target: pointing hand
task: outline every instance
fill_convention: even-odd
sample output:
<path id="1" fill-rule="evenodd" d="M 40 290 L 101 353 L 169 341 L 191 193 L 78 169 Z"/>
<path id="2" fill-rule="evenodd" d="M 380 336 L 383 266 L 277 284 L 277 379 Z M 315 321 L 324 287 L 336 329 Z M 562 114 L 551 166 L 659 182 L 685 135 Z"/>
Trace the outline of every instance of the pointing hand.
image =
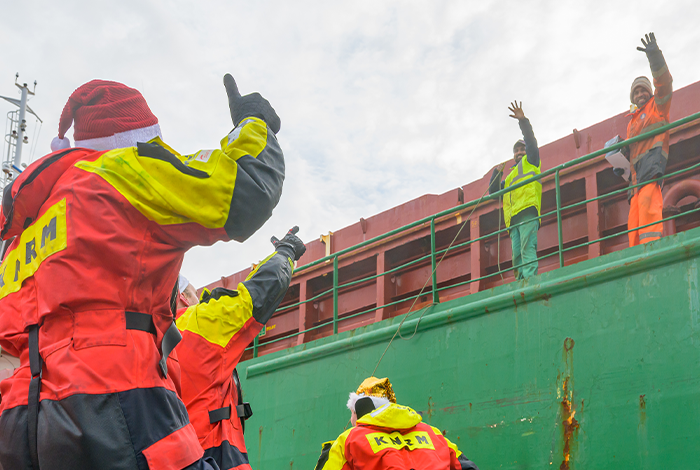
<path id="1" fill-rule="evenodd" d="M 298 225 L 289 230 L 282 240 L 277 239 L 277 237 L 273 236 L 271 237 L 271 241 L 276 251 L 281 252 L 279 253 L 285 252 L 286 255 L 296 261 L 306 252 L 306 248 L 303 242 L 295 235 L 299 230 Z"/>
<path id="2" fill-rule="evenodd" d="M 257 92 L 243 96 L 241 96 L 234 78 L 229 74 L 224 75 L 224 83 L 228 97 L 230 113 L 233 121 L 234 126 L 238 126 L 245 118 L 252 117 L 256 117 L 263 120 L 276 135 L 279 131 L 281 126 L 281 121 L 277 114 L 268 101 Z"/>

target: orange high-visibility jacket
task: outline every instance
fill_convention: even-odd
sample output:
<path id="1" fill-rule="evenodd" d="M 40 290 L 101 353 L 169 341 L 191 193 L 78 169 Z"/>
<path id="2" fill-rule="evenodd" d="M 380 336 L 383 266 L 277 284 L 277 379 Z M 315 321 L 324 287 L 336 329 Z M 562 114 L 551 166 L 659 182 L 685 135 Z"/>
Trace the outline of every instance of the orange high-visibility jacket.
<path id="1" fill-rule="evenodd" d="M 371 470 L 396 469 L 435 470 L 478 470 L 475 464 L 468 459 L 436 428 L 421 422 L 421 416 L 409 407 L 393 404 L 387 404 L 358 419 L 357 425 L 340 435 L 332 445 L 327 456 L 322 454 L 316 469 L 329 470 Z"/>
<path id="2" fill-rule="evenodd" d="M 280 197 L 284 175 L 284 160 L 275 136 L 261 119 L 248 118 L 222 140 L 219 148 L 182 156 L 158 139 L 136 147 L 100 152 L 84 149 L 70 149 L 48 155 L 31 165 L 5 190 L 0 217 L 0 233 L 4 240 L 16 236 L 0 267 L 0 347 L 20 358 L 20 366 L 12 377 L 0 382 L 0 467 L 7 469 L 30 468 L 31 461 L 38 459 L 41 469 L 182 469 L 204 454 L 165 364 L 165 358 L 179 338 L 169 303 L 185 252 L 194 245 L 210 245 L 219 240 L 245 240 L 267 220 Z"/>
<path id="3" fill-rule="evenodd" d="M 655 90 L 654 95 L 645 105 L 631 113 L 632 118 L 628 125 L 627 132 L 627 138 L 631 138 L 669 124 L 669 116 L 672 94 L 672 78 L 661 52 L 657 51 L 649 57 Z M 630 154 L 631 172 L 630 185 L 642 183 L 664 175 L 668 159 L 670 134 L 668 131 L 630 145 Z M 633 194 L 637 193 L 639 188 L 634 188 Z"/>
<path id="4" fill-rule="evenodd" d="M 199 440 L 207 456 L 215 459 L 221 470 L 235 469 L 239 470 L 250 469 L 241 422 L 237 412 L 238 396 L 236 387 L 232 380 L 232 375 L 246 347 L 255 337 L 277 308 L 288 288 L 293 268 L 293 254 L 288 247 L 281 247 L 279 251 L 267 258 L 252 271 L 244 282 L 239 283 L 236 290 L 217 288 L 204 296 L 202 302 L 179 313 L 176 323 L 182 334 L 182 340 L 177 348 L 182 377 L 182 397 Z"/>

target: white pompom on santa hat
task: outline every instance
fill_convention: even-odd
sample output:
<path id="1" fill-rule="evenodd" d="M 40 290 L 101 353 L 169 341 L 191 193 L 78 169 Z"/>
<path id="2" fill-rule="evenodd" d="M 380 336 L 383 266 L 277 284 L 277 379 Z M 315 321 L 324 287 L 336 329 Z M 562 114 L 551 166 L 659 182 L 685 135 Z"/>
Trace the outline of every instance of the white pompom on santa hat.
<path id="1" fill-rule="evenodd" d="M 51 141 L 51 148 L 53 152 L 71 147 L 70 141 L 65 135 L 69 128 L 74 124 L 74 134 L 75 146 L 101 151 L 135 146 L 139 142 L 147 142 L 157 136 L 162 137 L 157 117 L 152 113 L 145 100 L 139 91 L 117 82 L 101 80 L 93 80 L 77 88 L 69 98 L 60 116 L 58 136 Z"/>

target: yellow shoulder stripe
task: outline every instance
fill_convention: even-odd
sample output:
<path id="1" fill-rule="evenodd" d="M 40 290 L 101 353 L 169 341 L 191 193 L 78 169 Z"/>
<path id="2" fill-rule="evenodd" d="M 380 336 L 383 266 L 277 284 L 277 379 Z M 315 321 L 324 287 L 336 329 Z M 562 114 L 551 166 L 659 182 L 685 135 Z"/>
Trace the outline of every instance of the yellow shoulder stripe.
<path id="1" fill-rule="evenodd" d="M 239 284 L 237 290 L 239 295 L 234 297 L 223 296 L 218 299 L 212 299 L 206 303 L 201 303 L 188 308 L 176 321 L 176 325 L 180 331 L 189 331 L 220 347 L 225 348 L 233 337 L 237 334 L 252 316 L 253 305 L 251 297 L 247 289 L 243 284 Z"/>
<path id="2" fill-rule="evenodd" d="M 238 169 L 237 160 L 245 155 L 256 157 L 263 151 L 267 143 L 267 125 L 257 118 L 249 118 L 221 141 L 221 149 L 203 150 L 191 155 L 181 156 L 158 139 L 155 143 L 167 149 L 186 166 L 204 173 L 207 177 L 197 177 L 184 173 L 170 162 L 140 155 L 134 147 L 111 150 L 92 161 L 79 161 L 74 166 L 102 177 L 147 218 L 162 225 L 167 225 L 194 222 L 208 228 L 223 228 L 228 217 Z"/>
<path id="3" fill-rule="evenodd" d="M 251 117 L 246 119 L 239 124 L 234 130 L 221 140 L 220 144 L 223 151 L 230 155 L 235 160 L 245 155 L 249 155 L 255 158 L 259 155 L 266 146 L 267 142 L 267 127 L 266 123 L 258 118 Z"/>

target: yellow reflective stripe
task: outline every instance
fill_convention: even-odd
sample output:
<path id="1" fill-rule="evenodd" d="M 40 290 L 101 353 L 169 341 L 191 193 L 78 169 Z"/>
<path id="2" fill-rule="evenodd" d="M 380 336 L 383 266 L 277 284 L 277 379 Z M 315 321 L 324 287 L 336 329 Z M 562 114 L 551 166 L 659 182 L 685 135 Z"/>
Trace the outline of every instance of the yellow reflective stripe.
<path id="1" fill-rule="evenodd" d="M 176 321 L 176 325 L 180 331 L 189 331 L 203 338 L 211 343 L 219 345 L 223 348 L 227 346 L 233 336 L 238 333 L 245 324 L 252 316 L 253 303 L 250 294 L 244 284 L 238 284 L 238 297 L 223 296 L 218 299 L 212 299 L 206 303 L 201 303 L 188 308 Z"/>
<path id="2" fill-rule="evenodd" d="M 28 279 L 37 271 L 44 260 L 57 253 L 67 248 L 67 232 L 66 199 L 62 199 L 47 210 L 41 217 L 22 232 L 19 242 L 13 250 L 7 253 L 0 267 L 0 299 L 12 293 L 19 291 L 24 280 Z"/>
<path id="3" fill-rule="evenodd" d="M 222 228 L 227 221 L 238 169 L 237 160 L 245 155 L 256 157 L 264 150 L 267 140 L 267 125 L 257 118 L 250 118 L 221 141 L 222 149 L 206 150 L 185 156 L 174 153 L 185 165 L 204 172 L 209 177 L 199 178 L 185 174 L 166 161 L 139 155 L 136 148 L 116 149 L 105 153 L 93 161 L 79 161 L 74 166 L 100 176 L 119 192 L 140 212 L 149 219 L 161 225 L 167 225 L 194 222 L 208 228 Z"/>
<path id="4" fill-rule="evenodd" d="M 662 127 L 668 124 L 668 121 L 664 120 L 663 120 L 656 122 L 645 127 L 644 128 L 643 130 L 646 134 L 646 132 L 650 132 L 657 129 Z"/>
<path id="5" fill-rule="evenodd" d="M 436 450 L 429 433 L 422 431 L 415 431 L 410 433 L 402 434 L 397 431 L 390 433 L 386 433 L 380 432 L 370 433 L 365 436 L 372 450 L 375 454 L 386 449 L 391 448 L 398 450 L 404 448 L 410 451 L 416 449 L 427 449 Z"/>
<path id="6" fill-rule="evenodd" d="M 663 140 L 658 140 L 651 145 L 645 152 L 631 159 L 631 163 L 636 164 L 640 160 L 648 156 L 650 152 L 657 148 L 661 148 L 661 153 L 662 157 L 668 159 L 668 153 L 662 149 L 664 144 Z"/>
<path id="7" fill-rule="evenodd" d="M 526 176 L 530 176 L 540 174 L 541 162 L 539 167 L 534 166 L 527 161 L 527 154 L 521 158 L 521 159 L 516 166 L 512 167 L 511 171 L 507 178 L 506 177 L 505 186 L 506 188 L 514 184 L 517 180 L 522 178 Z"/>
<path id="8" fill-rule="evenodd" d="M 278 253 L 275 251 L 259 263 L 260 264 L 255 265 L 254 269 L 247 275 L 244 281 L 246 281 L 252 278 L 265 263 Z M 294 262 L 291 258 L 287 257 L 288 262 L 289 261 L 292 271 L 293 273 L 294 269 Z M 280 254 L 280 256 L 284 256 L 282 255 Z"/>
<path id="9" fill-rule="evenodd" d="M 639 236 L 639 240 L 643 240 L 647 238 L 650 238 L 655 237 L 659 238 L 662 236 L 662 232 L 656 231 L 657 232 L 652 232 L 640 233 Z"/>
<path id="10" fill-rule="evenodd" d="M 652 76 L 653 78 L 657 78 L 661 76 L 665 73 L 668 73 L 668 68 L 667 64 L 664 64 L 664 66 L 660 68 L 660 69 L 656 71 L 652 70 Z"/>
<path id="11" fill-rule="evenodd" d="M 539 216 L 541 208 L 541 203 L 542 185 L 540 181 L 534 181 L 503 195 L 503 210 L 506 227 L 510 227 L 511 218 L 526 208 L 531 207 L 536 207 Z M 509 187 L 516 183 L 520 179 L 537 175 L 541 173 L 541 165 L 536 167 L 527 161 L 527 156 L 523 156 L 518 165 L 512 168 L 511 172 L 506 179 L 505 188 Z"/>
<path id="12" fill-rule="evenodd" d="M 322 468 L 322 470 L 341 470 L 347 461 L 344 454 L 346 441 L 349 435 L 355 428 L 350 428 L 340 435 L 335 441 L 331 447 L 329 454 L 328 460 Z"/>
<path id="13" fill-rule="evenodd" d="M 246 281 L 252 278 L 265 263 L 274 256 L 277 252 L 274 252 L 268 256 L 258 264 L 257 264 L 251 272 L 246 276 L 245 281 Z"/>
<path id="14" fill-rule="evenodd" d="M 672 98 L 672 93 L 669 93 L 662 97 L 655 97 L 656 104 L 659 105 L 663 105 L 667 102 Z"/>
<path id="15" fill-rule="evenodd" d="M 518 176 L 512 180 L 511 185 L 513 185 L 518 181 L 521 179 L 528 177 L 536 176 L 538 174 L 534 172 L 529 172 Z"/>

